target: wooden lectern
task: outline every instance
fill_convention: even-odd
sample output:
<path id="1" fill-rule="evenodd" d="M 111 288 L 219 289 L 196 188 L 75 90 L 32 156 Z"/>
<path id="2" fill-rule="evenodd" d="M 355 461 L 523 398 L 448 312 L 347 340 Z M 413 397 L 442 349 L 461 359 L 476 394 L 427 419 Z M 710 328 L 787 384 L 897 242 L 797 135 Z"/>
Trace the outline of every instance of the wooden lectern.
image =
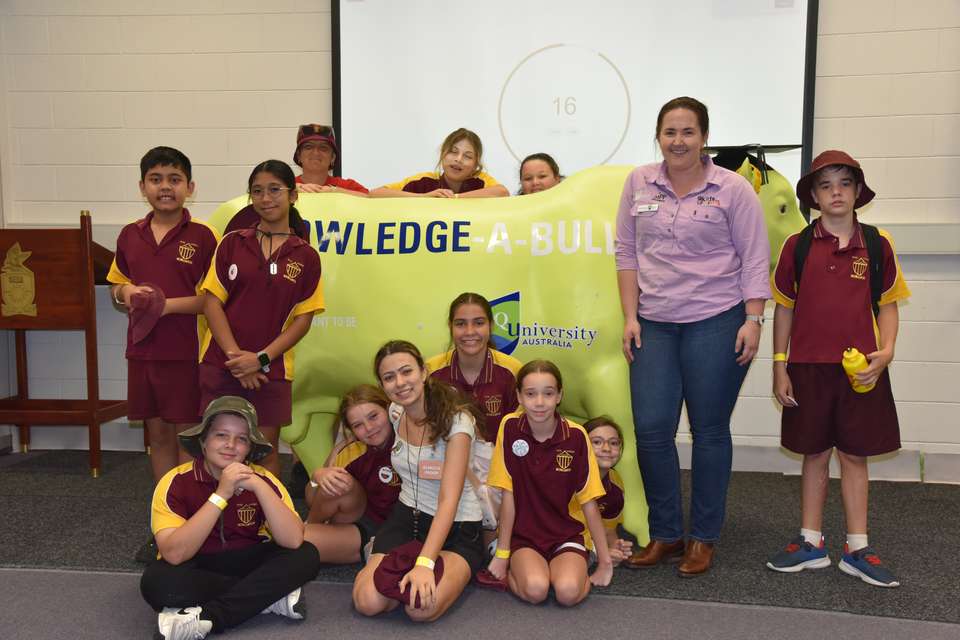
<path id="1" fill-rule="evenodd" d="M 100 425 L 127 414 L 126 400 L 101 400 L 99 392 L 92 230 L 89 211 L 81 211 L 79 229 L 0 229 L 0 257 L 4 258 L 0 280 L 2 287 L 2 308 L 0 312 L 0 329 L 14 329 L 16 346 L 17 394 L 0 400 L 0 424 L 17 424 L 22 448 L 25 452 L 29 446 L 30 426 L 65 425 L 86 425 L 89 431 L 89 457 L 92 477 L 98 477 L 101 463 Z M 26 330 L 83 330 L 85 335 L 87 399 L 30 399 L 28 393 Z"/>

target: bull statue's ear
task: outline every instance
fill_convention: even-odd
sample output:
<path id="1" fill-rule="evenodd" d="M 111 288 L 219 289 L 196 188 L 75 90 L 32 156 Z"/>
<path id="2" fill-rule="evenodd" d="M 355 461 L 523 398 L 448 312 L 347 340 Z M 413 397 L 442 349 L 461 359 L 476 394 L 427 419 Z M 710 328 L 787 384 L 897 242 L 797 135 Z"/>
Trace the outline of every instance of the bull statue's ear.
<path id="1" fill-rule="evenodd" d="M 762 175 L 760 171 L 750 163 L 750 157 L 746 157 L 740 167 L 735 172 L 745 177 L 750 182 L 753 187 L 755 192 L 759 193 L 762 183 Z"/>

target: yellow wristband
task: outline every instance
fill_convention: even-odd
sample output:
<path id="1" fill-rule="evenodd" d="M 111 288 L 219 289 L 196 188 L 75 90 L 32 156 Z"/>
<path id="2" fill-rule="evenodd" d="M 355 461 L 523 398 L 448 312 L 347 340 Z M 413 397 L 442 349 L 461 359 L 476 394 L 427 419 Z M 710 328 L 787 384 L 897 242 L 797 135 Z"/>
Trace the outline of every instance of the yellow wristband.
<path id="1" fill-rule="evenodd" d="M 787 360 L 787 354 L 785 353 L 774 353 L 773 356 L 773 362 L 786 362 Z"/>
<path id="2" fill-rule="evenodd" d="M 213 493 L 208 497 L 208 501 L 216 506 L 222 511 L 227 507 L 227 501 L 217 494 Z"/>
<path id="3" fill-rule="evenodd" d="M 512 552 L 508 549 L 503 549 L 497 548 L 494 554 L 496 558 L 505 559 L 509 559 Z"/>
<path id="4" fill-rule="evenodd" d="M 434 571 L 435 565 L 435 561 L 427 557 L 423 556 L 418 556 L 415 563 L 418 566 L 422 566 L 427 568 Z"/>

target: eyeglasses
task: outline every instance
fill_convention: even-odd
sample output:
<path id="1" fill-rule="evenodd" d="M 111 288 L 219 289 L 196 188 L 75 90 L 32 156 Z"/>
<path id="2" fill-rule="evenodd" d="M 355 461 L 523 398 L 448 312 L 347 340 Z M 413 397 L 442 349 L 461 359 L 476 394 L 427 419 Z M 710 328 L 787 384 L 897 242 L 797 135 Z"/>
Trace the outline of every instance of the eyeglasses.
<path id="1" fill-rule="evenodd" d="M 290 191 L 290 188 L 272 185 L 265 188 L 255 187 L 249 191 L 249 195 L 251 198 L 258 199 L 266 195 L 273 199 L 278 198 L 282 192 Z"/>
<path id="2" fill-rule="evenodd" d="M 606 439 L 599 437 L 594 438 L 590 438 L 591 442 L 594 448 L 601 449 L 605 443 L 608 446 L 612 449 L 617 449 L 622 447 L 622 441 L 617 437 Z"/>

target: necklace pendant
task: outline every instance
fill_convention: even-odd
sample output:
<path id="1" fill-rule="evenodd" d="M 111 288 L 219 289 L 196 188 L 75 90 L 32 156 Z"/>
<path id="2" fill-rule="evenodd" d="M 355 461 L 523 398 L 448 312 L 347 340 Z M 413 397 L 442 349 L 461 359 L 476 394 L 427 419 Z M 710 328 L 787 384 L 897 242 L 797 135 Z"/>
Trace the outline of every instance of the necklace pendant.
<path id="1" fill-rule="evenodd" d="M 275 262 L 271 262 L 269 266 L 269 273 L 272 275 L 277 275 L 278 272 L 278 268 L 276 263 Z"/>

